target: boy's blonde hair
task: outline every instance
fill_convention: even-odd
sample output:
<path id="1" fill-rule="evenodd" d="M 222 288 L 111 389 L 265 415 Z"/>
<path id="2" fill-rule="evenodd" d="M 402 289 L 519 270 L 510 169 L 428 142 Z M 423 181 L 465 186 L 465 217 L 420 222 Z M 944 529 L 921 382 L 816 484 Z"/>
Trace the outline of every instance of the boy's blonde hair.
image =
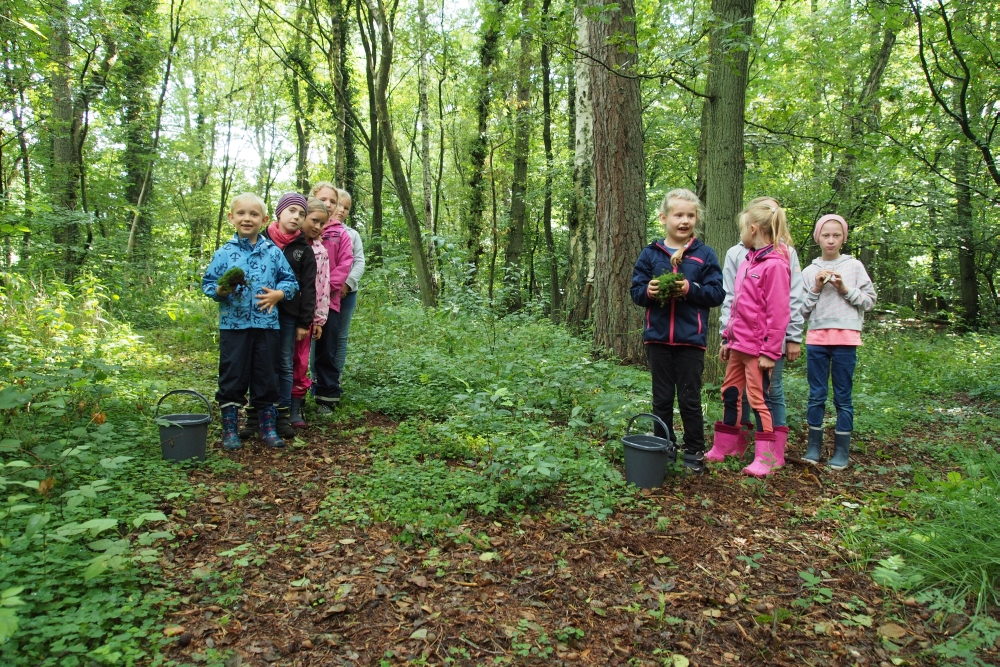
<path id="1" fill-rule="evenodd" d="M 694 204 L 696 208 L 696 225 L 701 221 L 704 215 L 704 207 L 697 195 L 689 189 L 680 188 L 669 191 L 664 197 L 659 208 L 659 214 L 663 216 L 668 216 L 672 208 L 672 200 L 680 200 L 687 201 Z M 680 265 L 687 246 L 678 249 L 671 258 L 671 264 L 676 267 Z M 697 237 L 697 226 L 696 228 L 691 240 Z"/>
<path id="2" fill-rule="evenodd" d="M 252 204 L 258 207 L 264 217 L 267 215 L 265 201 L 254 193 L 244 192 L 233 198 L 230 205 L 229 212 L 231 215 L 235 210 L 238 204 Z"/>
<path id="3" fill-rule="evenodd" d="M 306 215 L 317 212 L 321 212 L 328 217 L 330 214 L 329 210 L 324 202 L 312 196 L 310 196 L 307 201 L 307 206 Z"/>
<path id="4" fill-rule="evenodd" d="M 326 181 L 319 181 L 311 188 L 310 193 L 311 197 L 315 197 L 319 191 L 325 188 L 332 189 L 339 199 L 340 194 L 341 190 L 335 186 L 332 182 Z"/>
<path id="5" fill-rule="evenodd" d="M 778 251 L 784 253 L 780 246 L 785 245 L 789 247 L 793 245 L 787 222 L 786 213 L 775 198 L 769 197 L 758 197 L 750 202 L 740 215 L 740 224 L 741 232 L 748 232 L 751 225 L 756 225 L 760 231 L 771 239 Z"/>

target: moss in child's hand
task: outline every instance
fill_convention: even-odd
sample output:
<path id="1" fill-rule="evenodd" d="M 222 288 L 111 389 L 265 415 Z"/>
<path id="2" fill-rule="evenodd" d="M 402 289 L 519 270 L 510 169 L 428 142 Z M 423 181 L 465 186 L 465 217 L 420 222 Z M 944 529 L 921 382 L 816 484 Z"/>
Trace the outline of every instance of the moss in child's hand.
<path id="1" fill-rule="evenodd" d="M 659 282 L 657 299 L 663 306 L 672 298 L 678 295 L 680 290 L 679 283 L 684 280 L 684 274 L 669 272 L 653 278 Z"/>
<path id="2" fill-rule="evenodd" d="M 245 273 L 240 267 L 236 266 L 231 268 L 224 273 L 217 283 L 219 288 L 230 293 L 238 291 L 247 285 Z"/>

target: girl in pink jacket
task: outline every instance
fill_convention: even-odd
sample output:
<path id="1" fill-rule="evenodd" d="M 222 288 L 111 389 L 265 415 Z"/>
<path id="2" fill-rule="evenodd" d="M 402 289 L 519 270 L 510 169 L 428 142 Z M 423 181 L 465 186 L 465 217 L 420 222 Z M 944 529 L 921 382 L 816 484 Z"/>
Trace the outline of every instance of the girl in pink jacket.
<path id="1" fill-rule="evenodd" d="M 293 376 L 292 397 L 290 421 L 293 428 L 306 428 L 302 413 L 306 393 L 313 383 L 308 376 L 310 352 L 313 342 L 321 337 L 327 320 L 330 308 L 330 265 L 328 252 L 322 243 L 321 236 L 323 228 L 329 218 L 329 212 L 325 204 L 316 198 L 310 197 L 307 204 L 306 216 L 302 224 L 302 230 L 315 256 L 316 264 L 316 303 L 309 337 L 296 341 L 293 359 Z"/>
<path id="2" fill-rule="evenodd" d="M 723 333 L 720 358 L 728 363 L 722 389 L 724 420 L 716 424 L 712 451 L 724 452 L 737 446 L 739 435 L 739 413 L 744 392 L 756 414 L 758 429 L 755 439 L 755 457 L 753 463 L 742 470 L 744 474 L 760 477 L 768 475 L 784 464 L 784 451 L 788 433 L 787 427 L 779 434 L 774 427 L 770 407 L 770 371 L 782 356 L 785 333 L 790 321 L 790 285 L 791 273 L 788 246 L 773 241 L 787 237 L 786 213 L 774 199 L 762 198 L 751 203 L 740 215 L 741 240 L 748 251 L 747 259 L 738 269 L 728 326 Z M 705 459 L 714 458 L 711 451 Z"/>
<path id="3" fill-rule="evenodd" d="M 328 253 L 330 265 L 329 279 L 330 307 L 324 333 L 337 332 L 339 327 L 340 301 L 343 287 L 353 264 L 353 250 L 351 240 L 342 221 L 331 216 L 322 230 L 321 240 Z M 315 341 L 313 362 L 314 374 L 314 392 L 318 414 L 328 415 L 339 402 L 342 394 L 340 383 L 340 372 L 335 363 L 335 359 L 338 343 L 336 335 L 323 335 Z M 329 200 L 337 201 L 337 188 L 326 182 L 322 182 L 313 187 L 314 197 L 324 201 L 329 209 Z"/>

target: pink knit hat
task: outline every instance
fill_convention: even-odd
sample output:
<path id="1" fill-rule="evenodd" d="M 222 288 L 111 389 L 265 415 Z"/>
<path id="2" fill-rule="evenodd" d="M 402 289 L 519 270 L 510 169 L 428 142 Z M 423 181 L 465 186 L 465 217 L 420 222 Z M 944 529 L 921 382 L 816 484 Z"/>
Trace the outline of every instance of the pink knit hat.
<path id="1" fill-rule="evenodd" d="M 846 241 L 848 230 L 848 224 L 843 217 L 836 214 L 827 214 L 820 217 L 816 223 L 814 229 L 813 238 L 819 245 L 820 241 L 820 233 L 825 223 L 833 221 L 839 222 L 842 227 L 845 240 Z"/>

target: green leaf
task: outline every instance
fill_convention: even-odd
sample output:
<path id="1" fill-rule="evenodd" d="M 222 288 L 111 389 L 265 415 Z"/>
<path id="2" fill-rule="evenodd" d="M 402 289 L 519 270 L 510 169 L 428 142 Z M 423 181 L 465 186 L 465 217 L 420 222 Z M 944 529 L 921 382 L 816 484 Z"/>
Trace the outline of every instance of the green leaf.
<path id="1" fill-rule="evenodd" d="M 97 559 L 93 560 L 84 572 L 84 580 L 88 581 L 102 574 L 108 567 L 108 559 L 102 556 Z"/>
<path id="2" fill-rule="evenodd" d="M 91 536 L 95 537 L 102 532 L 118 526 L 118 522 L 116 519 L 102 518 L 96 518 L 79 525 L 79 528 L 85 530 L 90 530 Z"/>
<path id="3" fill-rule="evenodd" d="M 0 608 L 0 644 L 5 644 L 18 628 L 18 619 L 13 609 L 5 608 Z"/>
<path id="4" fill-rule="evenodd" d="M 133 520 L 133 526 L 137 528 L 141 526 L 148 521 L 166 521 L 167 519 L 166 515 L 161 512 L 149 512 L 141 515 Z"/>
<path id="5" fill-rule="evenodd" d="M 31 540 L 38 532 L 50 519 L 50 514 L 46 513 L 42 514 L 34 514 L 29 517 L 24 532 L 24 538 Z"/>

